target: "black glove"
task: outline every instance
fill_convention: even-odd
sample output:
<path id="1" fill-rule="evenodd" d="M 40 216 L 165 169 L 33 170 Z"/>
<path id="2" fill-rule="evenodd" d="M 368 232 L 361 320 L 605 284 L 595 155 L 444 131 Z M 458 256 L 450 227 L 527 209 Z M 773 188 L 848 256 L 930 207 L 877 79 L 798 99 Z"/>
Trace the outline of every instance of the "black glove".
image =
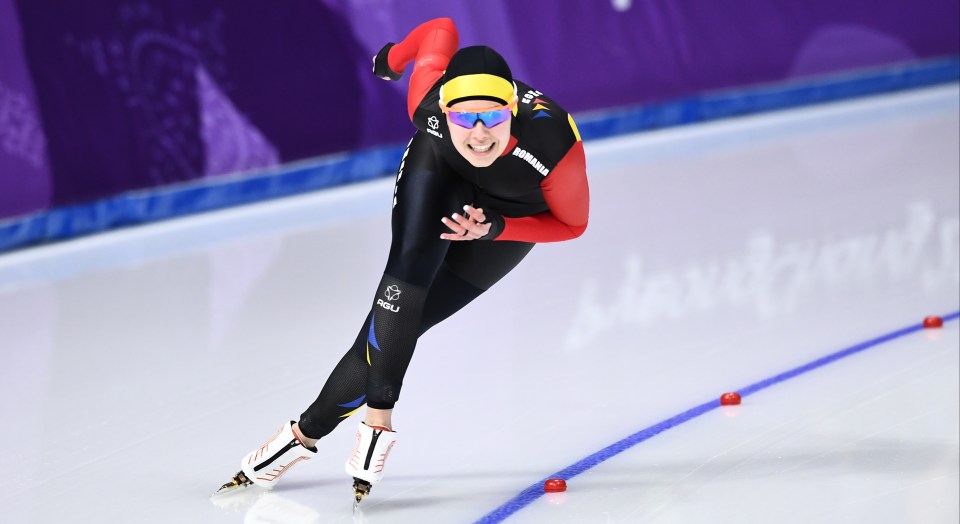
<path id="1" fill-rule="evenodd" d="M 399 80 L 402 76 L 402 72 L 398 73 L 394 72 L 390 67 L 387 59 L 390 49 L 396 44 L 392 43 L 387 43 L 378 53 L 375 57 L 373 71 L 376 76 L 394 81 Z"/>
<path id="2" fill-rule="evenodd" d="M 483 210 L 486 221 L 483 223 L 489 223 L 491 226 L 487 234 L 477 240 L 493 240 L 502 233 L 505 225 L 503 216 L 500 214 L 491 210 Z"/>

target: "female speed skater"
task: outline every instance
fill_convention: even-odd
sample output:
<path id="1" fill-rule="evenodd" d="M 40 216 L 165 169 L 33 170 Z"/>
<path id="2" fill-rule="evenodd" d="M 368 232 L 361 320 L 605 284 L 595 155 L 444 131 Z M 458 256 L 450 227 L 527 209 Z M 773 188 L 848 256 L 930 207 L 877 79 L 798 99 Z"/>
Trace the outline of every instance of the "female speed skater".
<path id="1" fill-rule="evenodd" d="M 472 301 L 512 270 L 537 243 L 565 241 L 579 237 L 587 228 L 589 199 L 583 146 L 573 118 L 545 94 L 514 78 L 505 60 L 489 46 L 458 47 L 458 32 L 452 20 L 442 17 L 419 25 L 398 44 L 387 43 L 374 58 L 373 73 L 386 80 L 399 80 L 405 67 L 413 61 L 406 109 L 417 130 L 406 149 L 396 177 L 392 214 L 392 242 L 383 276 L 355 342 L 337 364 L 316 399 L 297 420 L 285 423 L 263 445 L 242 458 L 241 469 L 217 494 L 254 484 L 270 489 L 292 465 L 315 456 L 317 442 L 366 403 L 367 410 L 357 432 L 357 444 L 346 463 L 346 473 L 353 478 L 356 505 L 382 477 L 385 462 L 398 437 L 390 419 L 419 336 Z"/>

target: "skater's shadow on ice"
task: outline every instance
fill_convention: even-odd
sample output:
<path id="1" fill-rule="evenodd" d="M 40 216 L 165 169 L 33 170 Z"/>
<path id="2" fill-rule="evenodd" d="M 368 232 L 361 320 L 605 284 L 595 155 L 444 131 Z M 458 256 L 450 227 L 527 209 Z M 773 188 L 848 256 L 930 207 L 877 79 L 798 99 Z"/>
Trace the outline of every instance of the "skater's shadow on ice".
<path id="1" fill-rule="evenodd" d="M 268 513 L 280 511 L 285 507 L 295 507 L 300 505 L 285 498 L 284 495 L 290 495 L 296 492 L 315 490 L 316 488 L 335 485 L 342 486 L 344 483 L 342 479 L 315 480 L 292 480 L 284 483 L 271 490 L 262 489 L 256 486 L 252 486 L 236 492 L 211 497 L 210 499 L 213 504 L 223 510 L 231 512 L 249 512 L 255 509 L 254 513 Z"/>
<path id="2" fill-rule="evenodd" d="M 385 500 L 379 501 L 375 504 L 370 504 L 363 510 L 370 515 L 375 515 L 379 512 L 388 512 L 400 510 L 435 507 L 439 504 L 445 504 L 460 498 L 468 500 L 470 496 L 458 497 L 446 493 L 442 495 L 413 497 L 398 495 Z"/>
<path id="3" fill-rule="evenodd" d="M 243 524 L 316 524 L 331 519 L 350 519 L 354 524 L 367 523 L 367 515 L 376 515 L 404 509 L 416 509 L 432 507 L 441 502 L 449 502 L 449 496 L 406 498 L 396 498 L 379 501 L 351 513 L 349 504 L 343 504 L 342 508 L 314 508 L 283 496 L 273 491 L 262 490 L 226 495 L 213 503 L 222 509 L 244 514 Z M 314 487 L 317 483 L 302 483 Z"/>
<path id="4" fill-rule="evenodd" d="M 256 503 L 245 512 L 244 519 L 244 524 L 273 524 L 277 523 L 292 524 L 317 524 L 321 522 L 321 515 L 317 511 L 310 507 L 273 493 L 266 493 L 258 499 Z"/>
<path id="5" fill-rule="evenodd" d="M 338 486 L 349 485 L 349 482 L 341 478 L 332 478 L 328 479 L 286 480 L 271 491 L 278 493 L 285 493 L 302 490 L 313 489 L 321 487 L 337 485 Z"/>
<path id="6" fill-rule="evenodd" d="M 233 513 L 244 513 L 243 524 L 316 524 L 321 522 L 321 515 L 317 510 L 271 491 L 255 489 L 250 489 L 239 493 L 234 493 L 212 498 L 212 502 L 221 509 Z"/>

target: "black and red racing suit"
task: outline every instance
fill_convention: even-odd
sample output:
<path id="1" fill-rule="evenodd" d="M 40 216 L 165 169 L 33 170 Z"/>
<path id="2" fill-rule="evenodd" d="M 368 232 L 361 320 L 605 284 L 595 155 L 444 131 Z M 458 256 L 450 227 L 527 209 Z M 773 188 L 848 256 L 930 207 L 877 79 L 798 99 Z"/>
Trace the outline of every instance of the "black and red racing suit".
<path id="1" fill-rule="evenodd" d="M 537 243 L 562 241 L 581 236 L 588 222 L 588 193 L 583 146 L 573 119 L 547 95 L 517 80 L 519 101 L 511 125 L 511 136 L 504 153 L 488 167 L 476 168 L 458 153 L 450 140 L 446 119 L 438 104 L 443 71 L 457 49 L 459 40 L 455 25 L 448 19 L 435 19 L 418 26 L 403 41 L 386 49 L 385 58 L 394 78 L 413 61 L 408 98 L 408 113 L 417 131 L 406 150 L 397 175 L 392 216 L 392 242 L 384 274 L 369 313 L 353 346 L 339 362 L 314 403 L 301 415 L 300 428 L 309 438 L 321 438 L 364 403 L 376 409 L 392 409 L 396 401 L 419 335 L 471 302 L 516 266 Z M 450 242 L 439 237 L 449 231 L 439 218 L 461 211 L 466 203 L 482 209 L 495 228 L 490 240 Z"/>

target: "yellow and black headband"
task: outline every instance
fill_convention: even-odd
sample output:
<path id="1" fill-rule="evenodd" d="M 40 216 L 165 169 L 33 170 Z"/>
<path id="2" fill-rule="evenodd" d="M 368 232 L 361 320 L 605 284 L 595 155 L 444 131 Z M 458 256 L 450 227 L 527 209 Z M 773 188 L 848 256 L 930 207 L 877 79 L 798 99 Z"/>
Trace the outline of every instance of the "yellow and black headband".
<path id="1" fill-rule="evenodd" d="M 448 107 L 464 100 L 488 100 L 506 105 L 512 102 L 517 96 L 516 87 L 513 81 L 511 72 L 503 57 L 491 48 L 484 46 L 473 46 L 460 49 L 451 59 L 444 74 L 444 82 L 440 91 L 440 103 Z"/>
<path id="2" fill-rule="evenodd" d="M 488 74 L 470 74 L 456 77 L 448 81 L 440 88 L 440 102 L 448 107 L 458 102 L 466 100 L 488 100 L 507 105 L 517 97 L 516 85 L 501 77 Z"/>

